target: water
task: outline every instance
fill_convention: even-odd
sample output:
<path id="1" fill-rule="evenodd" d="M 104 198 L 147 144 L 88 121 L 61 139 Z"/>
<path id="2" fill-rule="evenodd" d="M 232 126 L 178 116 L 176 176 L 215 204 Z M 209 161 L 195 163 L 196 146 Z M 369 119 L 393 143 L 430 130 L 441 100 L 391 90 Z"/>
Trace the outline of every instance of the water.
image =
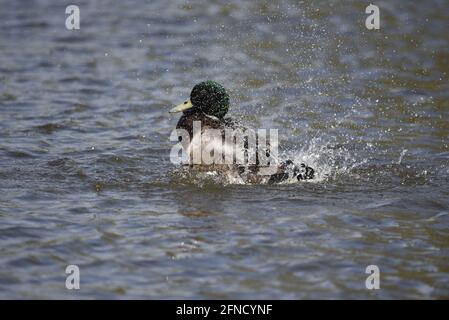
<path id="1" fill-rule="evenodd" d="M 381 11 L 381 31 L 370 31 L 365 28 L 365 1 L 298 2 L 294 1 L 245 2 L 161 1 L 77 1 L 81 11 L 81 30 L 65 30 L 65 3 L 43 0 L 30 2 L 0 1 L 0 298 L 449 298 L 449 120 L 449 45 L 448 1 L 377 1 Z M 307 162 L 319 173 L 316 182 L 281 185 L 234 185 L 184 174 L 169 161 L 169 136 L 179 117 L 167 114 L 169 109 L 186 98 L 195 82 L 212 78 L 229 88 L 233 104 L 230 115 L 255 128 L 278 128 L 284 157 Z M 71 263 L 81 267 L 81 290 L 71 292 L 65 288 L 65 267 Z M 365 289 L 366 266 L 377 265 L 381 273 L 381 290 Z"/>

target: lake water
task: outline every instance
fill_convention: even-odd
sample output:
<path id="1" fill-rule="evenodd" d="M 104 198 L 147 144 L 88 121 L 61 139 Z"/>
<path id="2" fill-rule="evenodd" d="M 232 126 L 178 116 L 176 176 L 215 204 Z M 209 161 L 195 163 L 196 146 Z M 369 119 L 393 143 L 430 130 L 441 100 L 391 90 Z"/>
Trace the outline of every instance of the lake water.
<path id="1" fill-rule="evenodd" d="M 365 25 L 367 1 L 270 1 L 264 2 L 236 1 L 76 1 L 81 13 L 80 30 L 65 29 L 65 2 L 40 0 L 29 2 L 0 0 L 0 298 L 118 298 L 264 298 L 285 299 L 308 298 L 449 298 L 449 29 L 447 1 L 379 1 L 381 30 L 368 30 Z M 276 185 L 234 185 L 185 174 L 168 158 L 173 144 L 169 139 L 179 115 L 169 115 L 167 110 L 187 98 L 193 85 L 208 78 L 220 82 L 230 91 L 232 106 L 229 115 L 254 128 L 278 128 L 283 157 L 314 166 L 318 176 L 313 182 Z M 80 267 L 81 290 L 67 290 L 65 269 L 71 263 Z M 380 290 L 367 290 L 365 268 L 376 264 L 380 270 Z"/>

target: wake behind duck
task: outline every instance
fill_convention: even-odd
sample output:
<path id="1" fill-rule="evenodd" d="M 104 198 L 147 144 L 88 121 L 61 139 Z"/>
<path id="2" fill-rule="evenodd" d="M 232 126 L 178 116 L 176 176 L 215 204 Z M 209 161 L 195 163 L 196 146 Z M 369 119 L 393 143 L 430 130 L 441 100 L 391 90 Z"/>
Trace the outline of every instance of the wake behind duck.
<path id="1" fill-rule="evenodd" d="M 230 117 L 225 118 L 230 106 L 230 100 L 225 88 L 217 82 L 208 80 L 195 85 L 190 94 L 190 98 L 169 111 L 171 113 L 184 112 L 176 125 L 176 131 L 172 137 L 179 141 L 178 148 L 172 149 L 171 157 L 172 162 L 180 163 L 173 158 L 179 155 L 179 149 L 187 160 L 186 165 L 191 171 L 224 176 L 232 183 L 270 184 L 314 179 L 314 169 L 304 164 L 296 165 L 290 160 L 280 160 L 277 156 L 277 130 L 270 130 L 269 140 L 267 138 L 265 129 L 251 130 L 244 127 Z"/>

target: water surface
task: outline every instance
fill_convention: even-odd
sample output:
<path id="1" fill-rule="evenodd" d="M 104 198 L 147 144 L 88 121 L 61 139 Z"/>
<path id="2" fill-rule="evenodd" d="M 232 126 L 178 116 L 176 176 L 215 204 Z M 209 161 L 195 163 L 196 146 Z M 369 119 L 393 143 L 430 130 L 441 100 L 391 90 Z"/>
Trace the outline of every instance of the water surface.
<path id="1" fill-rule="evenodd" d="M 365 1 L 269 1 L 265 2 L 221 1 L 77 1 L 81 11 L 81 30 L 65 30 L 65 2 L 44 0 L 30 2 L 0 1 L 0 290 L 0 298 L 270 298 L 281 299 L 314 298 L 449 298 L 449 44 L 448 1 L 376 1 L 381 11 L 381 30 L 370 31 L 365 28 Z M 284 157 L 306 162 L 319 172 L 316 182 L 281 185 L 231 185 L 184 174 L 168 160 L 172 143 L 168 138 L 178 119 L 166 111 L 186 98 L 194 84 L 209 78 L 225 84 L 233 98 L 230 115 L 255 128 L 278 128 Z M 65 267 L 71 263 L 81 267 L 81 290 L 71 292 L 65 288 Z M 365 289 L 365 267 L 376 264 L 381 270 L 381 290 L 372 291 Z"/>

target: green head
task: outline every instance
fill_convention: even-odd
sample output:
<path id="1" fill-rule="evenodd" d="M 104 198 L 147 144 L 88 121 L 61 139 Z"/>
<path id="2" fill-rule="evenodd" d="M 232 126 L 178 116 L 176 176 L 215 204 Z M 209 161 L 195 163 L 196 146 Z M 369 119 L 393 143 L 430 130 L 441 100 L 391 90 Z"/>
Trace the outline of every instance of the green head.
<path id="1" fill-rule="evenodd" d="M 183 112 L 189 110 L 197 110 L 203 112 L 208 115 L 214 116 L 221 119 L 225 116 L 228 111 L 230 103 L 230 100 L 225 88 L 215 81 L 208 80 L 195 85 L 190 94 L 190 99 L 170 110 L 171 113 L 176 112 Z"/>

